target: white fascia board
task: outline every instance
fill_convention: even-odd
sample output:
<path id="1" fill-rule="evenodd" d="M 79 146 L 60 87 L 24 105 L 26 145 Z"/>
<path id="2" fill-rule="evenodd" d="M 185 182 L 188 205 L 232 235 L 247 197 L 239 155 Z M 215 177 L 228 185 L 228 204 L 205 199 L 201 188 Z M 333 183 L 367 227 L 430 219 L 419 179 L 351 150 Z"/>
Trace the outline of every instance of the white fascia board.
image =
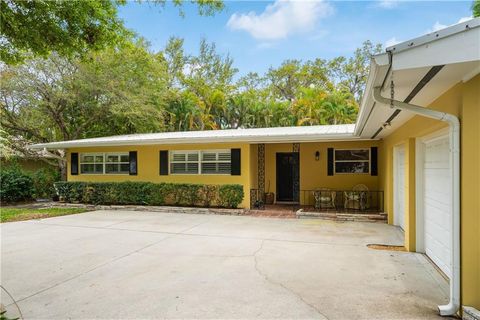
<path id="1" fill-rule="evenodd" d="M 480 29 L 480 19 L 471 20 L 477 22 L 476 27 L 470 27 L 465 29 L 460 32 L 452 33 L 431 41 L 413 47 L 408 50 L 394 51 L 392 70 L 400 70 L 451 64 L 478 61 L 480 61 Z M 448 29 L 439 30 L 438 33 Z"/>
<path id="2" fill-rule="evenodd" d="M 186 133 L 185 137 L 181 132 L 175 136 L 162 137 L 162 134 L 153 134 L 122 136 L 98 138 L 38 144 L 30 146 L 30 149 L 62 149 L 82 147 L 111 146 L 153 145 L 180 144 L 207 143 L 233 143 L 237 142 L 254 143 L 269 143 L 331 141 L 343 141 L 358 140 L 358 138 L 353 136 L 354 125 L 342 125 L 338 126 L 322 126 L 317 133 L 313 130 L 305 130 L 301 133 L 291 133 L 295 128 L 290 127 L 284 129 L 290 133 L 279 132 L 277 128 L 263 130 L 255 132 L 248 129 L 240 129 L 243 131 L 230 133 L 209 131 L 208 135 L 204 132 L 198 136 L 192 136 L 193 132 Z M 297 129 L 302 132 L 302 126 Z"/>
<path id="3" fill-rule="evenodd" d="M 370 113 L 374 106 L 374 102 L 372 94 L 374 87 L 382 84 L 383 80 L 388 72 L 389 60 L 389 53 L 383 53 L 373 56 L 372 56 L 371 60 L 369 76 L 367 82 L 358 115 L 355 128 L 354 135 L 356 136 L 360 136 L 365 125 L 369 118 Z"/>

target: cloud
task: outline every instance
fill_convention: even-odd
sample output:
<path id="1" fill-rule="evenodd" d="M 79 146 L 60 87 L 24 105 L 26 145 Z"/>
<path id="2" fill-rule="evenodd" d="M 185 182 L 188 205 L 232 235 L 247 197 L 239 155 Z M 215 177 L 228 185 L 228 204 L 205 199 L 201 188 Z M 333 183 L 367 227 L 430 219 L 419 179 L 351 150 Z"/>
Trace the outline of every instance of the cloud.
<path id="1" fill-rule="evenodd" d="M 401 42 L 403 41 L 401 41 L 396 39 L 396 37 L 393 37 L 389 39 L 385 42 L 384 47 L 385 45 L 385 49 L 386 48 L 393 46 Z"/>
<path id="2" fill-rule="evenodd" d="M 381 0 L 379 1 L 378 2 L 378 6 L 385 9 L 390 9 L 394 8 L 398 6 L 400 1 L 398 0 Z"/>
<path id="3" fill-rule="evenodd" d="M 438 21 L 436 21 L 432 28 L 428 29 L 426 33 L 430 33 L 438 31 L 445 28 L 449 27 L 449 25 L 445 25 L 441 23 Z M 463 17 L 458 20 L 459 21 L 454 24 L 462 23 L 470 20 L 474 18 L 470 16 L 471 17 Z"/>
<path id="4" fill-rule="evenodd" d="M 299 1 L 277 0 L 272 4 L 268 5 L 262 13 L 258 14 L 252 11 L 246 14 L 233 13 L 226 25 L 232 30 L 242 30 L 248 32 L 252 37 L 262 40 L 275 40 L 285 38 L 293 34 L 311 31 L 319 20 L 333 14 L 333 7 L 325 1 Z"/>

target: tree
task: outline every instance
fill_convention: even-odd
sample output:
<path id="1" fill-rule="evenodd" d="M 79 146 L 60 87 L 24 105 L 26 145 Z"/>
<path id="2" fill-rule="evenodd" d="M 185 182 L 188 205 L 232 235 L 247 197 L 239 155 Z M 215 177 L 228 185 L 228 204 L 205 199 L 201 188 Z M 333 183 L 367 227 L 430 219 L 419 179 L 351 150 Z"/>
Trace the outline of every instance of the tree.
<path id="1" fill-rule="evenodd" d="M 349 58 L 342 57 L 338 57 L 330 61 L 328 65 L 330 76 L 337 86 L 341 87 L 349 91 L 353 96 L 359 105 L 362 98 L 368 76 L 370 64 L 370 60 L 372 55 L 380 53 L 383 45 L 379 44 L 374 45 L 371 41 L 365 41 L 362 45 L 362 47 L 356 49 L 353 56 Z"/>
<path id="2" fill-rule="evenodd" d="M 91 53 L 84 59 L 67 59 L 55 54 L 46 59 L 40 58 L 29 59 L 21 66 L 4 66 L 1 71 L 2 85 L 0 89 L 0 125 L 15 141 L 14 147 L 20 152 L 25 153 L 30 152 L 24 148 L 25 143 L 58 141 L 109 135 L 143 132 L 154 132 L 163 130 L 164 116 L 164 67 L 146 49 L 140 41 L 136 46 L 131 45 L 120 48 Z M 64 168 L 63 154 L 59 152 L 60 166 Z"/>
<path id="3" fill-rule="evenodd" d="M 472 4 L 472 9 L 473 17 L 480 17 L 480 0 L 474 0 L 474 2 Z"/>
<path id="4" fill-rule="evenodd" d="M 60 0 L 2 0 L 0 4 L 0 28 L 2 32 L 0 40 L 0 54 L 2 61 L 12 65 L 25 60 L 27 52 L 37 56 L 45 57 L 53 51 L 62 56 L 71 56 L 75 54 L 84 54 L 91 50 L 97 50 L 115 46 L 127 39 L 130 32 L 124 27 L 123 22 L 117 17 L 117 7 L 126 4 L 127 0 L 72 0 L 68 1 Z M 194 0 L 201 15 L 211 15 L 223 9 L 224 3 L 220 0 Z M 167 0 L 151 0 L 152 3 L 165 7 Z M 173 0 L 173 5 L 180 8 L 185 1 Z"/>

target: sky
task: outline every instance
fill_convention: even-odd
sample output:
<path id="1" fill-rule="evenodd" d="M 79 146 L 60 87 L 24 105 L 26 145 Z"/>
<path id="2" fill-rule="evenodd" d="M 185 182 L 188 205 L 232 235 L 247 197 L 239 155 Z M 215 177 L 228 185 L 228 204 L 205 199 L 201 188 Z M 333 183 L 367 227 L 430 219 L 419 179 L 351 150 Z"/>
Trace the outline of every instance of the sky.
<path id="1" fill-rule="evenodd" d="M 195 5 L 185 4 L 183 18 L 177 9 L 168 3 L 164 8 L 145 2 L 129 2 L 120 9 L 119 15 L 127 27 L 148 40 L 153 51 L 162 50 L 171 36 L 184 38 L 184 47 L 187 54 L 197 54 L 201 39 L 215 43 L 219 53 L 233 58 L 235 67 L 239 69 L 239 76 L 252 72 L 264 73 L 270 66 L 277 67 L 286 59 L 312 60 L 318 58 L 329 59 L 339 56 L 351 56 L 356 48 L 367 40 L 389 46 L 428 33 L 465 20 L 471 17 L 471 1 L 410 1 L 390 0 L 368 1 L 295 1 L 282 0 L 270 1 L 230 1 L 226 0 L 224 11 L 212 17 L 199 16 Z"/>

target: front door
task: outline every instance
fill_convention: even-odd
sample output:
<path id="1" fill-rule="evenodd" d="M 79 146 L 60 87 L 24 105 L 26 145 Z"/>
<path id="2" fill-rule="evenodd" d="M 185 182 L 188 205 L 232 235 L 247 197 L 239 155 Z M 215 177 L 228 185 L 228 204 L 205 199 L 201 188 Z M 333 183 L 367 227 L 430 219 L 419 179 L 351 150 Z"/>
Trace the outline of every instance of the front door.
<path id="1" fill-rule="evenodd" d="M 299 193 L 299 153 L 293 152 L 287 153 L 276 153 L 276 190 L 277 192 L 276 197 L 277 201 L 292 201 L 297 202 Z"/>

